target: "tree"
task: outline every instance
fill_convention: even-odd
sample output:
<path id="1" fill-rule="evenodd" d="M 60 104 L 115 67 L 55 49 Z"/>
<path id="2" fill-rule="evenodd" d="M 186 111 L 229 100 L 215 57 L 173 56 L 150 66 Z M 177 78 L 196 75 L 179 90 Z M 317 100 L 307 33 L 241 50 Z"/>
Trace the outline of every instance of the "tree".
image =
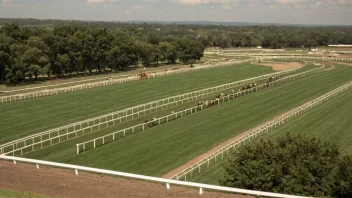
<path id="1" fill-rule="evenodd" d="M 183 62 L 187 62 L 190 60 L 200 60 L 200 59 L 203 55 L 204 50 L 204 46 L 200 42 L 187 39 L 181 39 L 176 43 L 176 47 L 178 54 L 178 58 Z"/>
<path id="2" fill-rule="evenodd" d="M 175 46 L 173 44 L 166 42 L 160 42 L 159 45 L 160 53 L 162 53 L 163 61 L 167 60 L 168 62 L 175 63 L 176 61 L 177 56 L 177 52 Z"/>
<path id="3" fill-rule="evenodd" d="M 113 46 L 109 52 L 109 56 L 113 63 L 113 68 L 120 70 L 124 70 L 128 68 L 131 65 L 136 63 L 138 59 L 138 53 L 136 48 L 135 41 L 129 36 L 123 33 L 118 33 L 120 34 L 117 34 L 112 42 L 112 46 Z"/>
<path id="4" fill-rule="evenodd" d="M 0 81 L 4 81 L 5 79 L 5 68 L 9 66 L 10 60 L 10 54 L 11 38 L 9 37 L 0 35 Z"/>
<path id="5" fill-rule="evenodd" d="M 154 57 L 153 53 L 154 53 L 153 49 L 153 45 L 143 41 L 137 41 L 136 43 L 136 47 L 138 55 L 141 61 L 143 66 L 148 67 L 153 61 L 153 57 Z"/>
<path id="6" fill-rule="evenodd" d="M 299 195 L 324 197 L 327 196 L 333 196 L 335 186 L 334 181 L 336 169 L 339 161 L 339 152 L 337 146 L 326 142 L 322 142 L 316 138 L 309 138 L 300 134 L 293 135 L 287 134 L 286 136 L 278 138 L 275 141 L 271 140 L 262 140 L 257 143 L 244 146 L 234 153 L 225 168 L 225 174 L 224 178 L 220 180 L 221 185 L 233 187 L 274 192 Z"/>
<path id="7" fill-rule="evenodd" d="M 76 47 L 76 51 L 77 49 L 80 55 L 80 59 L 82 62 L 83 68 L 83 72 L 84 70 L 85 74 L 88 68 L 89 73 L 92 73 L 93 65 L 93 61 L 94 61 L 92 52 L 94 48 L 94 40 L 93 36 L 87 31 L 79 30 L 78 31 L 74 33 L 73 37 L 75 37 Z"/>
<path id="8" fill-rule="evenodd" d="M 346 156 L 348 155 L 344 156 L 339 160 L 337 172 L 335 178 L 336 183 L 335 192 L 335 197 L 348 198 L 352 197 L 352 156 Z"/>
<path id="9" fill-rule="evenodd" d="M 38 74 L 42 73 L 41 72 L 41 67 L 38 65 L 32 64 L 28 67 L 28 71 L 26 72 L 26 76 L 30 77 L 30 80 L 34 74 L 36 80 L 37 80 Z"/>

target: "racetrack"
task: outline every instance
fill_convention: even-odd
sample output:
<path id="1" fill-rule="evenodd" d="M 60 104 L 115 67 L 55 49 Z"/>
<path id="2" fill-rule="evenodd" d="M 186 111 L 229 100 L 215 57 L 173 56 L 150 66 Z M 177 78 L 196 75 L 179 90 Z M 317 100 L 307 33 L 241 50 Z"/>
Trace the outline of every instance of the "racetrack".
<path id="1" fill-rule="evenodd" d="M 350 90 L 337 96 L 322 104 L 317 108 L 313 109 L 306 113 L 294 119 L 287 123 L 276 128 L 265 134 L 256 140 L 257 142 L 261 139 L 272 139 L 284 135 L 288 132 L 293 133 L 302 133 L 311 137 L 313 136 L 325 141 L 338 145 L 340 152 L 348 154 L 352 153 L 352 146 L 350 143 L 352 140 L 352 134 L 349 132 L 352 131 L 352 118 L 350 115 L 350 110 L 352 106 L 352 102 L 350 99 L 352 96 L 352 91 Z M 190 181 L 218 185 L 218 181 L 223 175 L 223 167 L 228 158 L 225 157 L 223 160 L 219 159 L 218 162 L 208 168 L 203 170 L 200 174 L 196 175 L 192 178 L 189 178 Z"/>
<path id="2" fill-rule="evenodd" d="M 300 79 L 247 96 L 193 115 L 183 119 L 168 123 L 142 133 L 134 135 L 77 156 L 73 144 L 71 155 L 63 159 L 58 149 L 52 148 L 48 151 L 40 151 L 29 154 L 28 156 L 41 159 L 52 160 L 68 163 L 88 165 L 90 166 L 149 175 L 162 176 L 198 156 L 208 151 L 215 146 L 222 143 L 235 136 L 298 105 L 303 103 L 308 100 L 316 97 L 344 83 L 349 80 L 352 71 L 348 68 L 339 66 L 334 70 L 313 74 L 311 76 Z"/>
<path id="3" fill-rule="evenodd" d="M 239 65 L 229 66 L 189 73 L 186 73 L 141 81 L 134 81 L 126 84 L 102 87 L 99 88 L 47 97 L 31 99 L 13 103 L 9 103 L 0 105 L 0 124 L 1 128 L 0 139 L 0 144 L 8 142 L 29 135 L 82 120 L 113 112 L 119 110 L 136 105 L 175 95 L 218 85 L 274 72 L 269 68 L 248 64 Z"/>

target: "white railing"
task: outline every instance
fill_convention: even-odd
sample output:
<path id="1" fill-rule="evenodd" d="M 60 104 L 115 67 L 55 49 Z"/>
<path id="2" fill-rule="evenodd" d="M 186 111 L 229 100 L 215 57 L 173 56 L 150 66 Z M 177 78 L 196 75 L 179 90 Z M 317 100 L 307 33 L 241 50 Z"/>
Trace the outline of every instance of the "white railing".
<path id="1" fill-rule="evenodd" d="M 75 175 L 79 176 L 79 171 L 89 172 L 94 173 L 103 174 L 121 177 L 147 181 L 152 182 L 160 183 L 164 184 L 167 190 L 171 189 L 171 184 L 173 185 L 184 186 L 194 188 L 199 188 L 199 195 L 204 193 L 203 189 L 214 191 L 228 192 L 248 195 L 269 197 L 278 198 L 303 198 L 305 197 L 291 195 L 266 192 L 251 190 L 218 186 L 212 185 L 189 182 L 186 182 L 154 177 L 122 172 L 115 171 L 88 167 L 82 166 L 59 163 L 40 160 L 29 159 L 9 156 L 0 156 L 0 159 L 11 161 L 13 160 L 14 166 L 19 162 L 34 164 L 36 165 L 37 169 L 40 169 L 40 165 L 62 168 L 72 170 Z"/>
<path id="2" fill-rule="evenodd" d="M 138 74 L 132 74 L 130 75 L 124 75 L 124 78 L 120 78 L 116 79 L 89 83 L 60 88 L 56 88 L 38 91 L 26 93 L 7 96 L 0 97 L 0 103 L 2 104 L 22 100 L 54 95 L 65 93 L 79 91 L 99 87 L 124 83 L 137 80 L 141 80 Z M 234 64 L 238 64 L 251 61 L 249 60 L 239 60 L 237 61 L 233 61 L 224 63 L 220 63 L 212 65 L 196 66 L 198 67 L 173 70 L 162 71 L 146 72 L 149 75 L 147 76 L 152 78 L 155 77 L 165 76 L 169 75 L 201 70 L 213 68 L 221 66 L 225 66 Z"/>
<path id="3" fill-rule="evenodd" d="M 292 59 L 305 60 L 309 61 L 309 60 L 313 61 L 317 61 L 334 62 L 342 62 L 351 63 L 352 61 L 352 59 L 350 58 L 335 58 L 321 57 L 303 56 L 299 56 L 283 55 L 279 55 L 279 54 L 274 56 L 270 55 L 258 54 L 259 57 L 257 58 L 262 59 Z"/>
<path id="4" fill-rule="evenodd" d="M 318 61 L 335 62 L 341 62 L 352 63 L 352 58 L 339 58 L 333 57 L 335 58 L 323 57 L 319 57 L 308 55 L 290 54 L 267 54 L 253 53 L 249 53 L 251 54 L 246 54 L 252 57 L 258 57 L 266 59 L 291 59 L 306 60 L 310 60 L 314 61 L 314 60 Z M 232 54 L 237 55 L 237 53 L 223 53 L 226 54 Z"/>
<path id="5" fill-rule="evenodd" d="M 209 95 L 219 91 L 229 89 L 257 81 L 266 80 L 267 78 L 279 76 L 292 73 L 300 70 L 305 67 L 295 69 L 272 73 L 252 78 L 242 80 L 217 86 L 187 93 L 178 95 L 133 107 L 107 114 L 95 118 L 89 119 L 39 133 L 9 142 L 0 146 L 0 154 L 7 154 L 18 155 L 29 152 L 62 142 L 71 139 L 112 126 L 121 123 L 152 113 L 171 107 L 173 107 L 209 96 Z M 46 145 L 42 143 L 45 141 Z"/>
<path id="6" fill-rule="evenodd" d="M 228 155 L 231 149 L 234 150 L 243 144 L 252 140 L 256 138 L 257 136 L 269 131 L 270 129 L 275 128 L 280 125 L 294 118 L 311 109 L 325 101 L 329 100 L 330 98 L 335 96 L 347 90 L 352 87 L 352 81 L 327 93 L 298 107 L 288 112 L 283 114 L 271 121 L 267 122 L 261 126 L 246 134 L 242 137 L 219 149 L 201 160 L 175 175 L 170 178 L 172 179 L 179 180 L 183 179 L 186 181 L 187 177 L 192 177 L 196 174 L 200 173 L 202 169 L 209 167 L 211 163 L 212 164 L 217 162 L 217 158 L 224 159 L 224 154 Z"/>
<path id="7" fill-rule="evenodd" d="M 95 82 L 91 83 L 72 86 L 67 87 L 50 89 L 39 91 L 27 93 L 13 95 L 0 97 L 0 104 L 22 100 L 40 97 L 55 95 L 63 93 L 73 92 L 92 88 L 105 86 L 117 84 L 125 83 L 130 81 L 139 80 L 138 74 L 133 74 L 131 75 L 125 75 L 125 78 L 123 78 L 107 81 Z M 176 70 L 172 70 L 165 72 L 159 72 L 161 71 L 153 72 L 147 72 L 149 75 L 149 77 L 155 77 L 181 73 L 200 70 L 203 69 L 207 69 L 221 66 L 225 66 L 235 64 L 249 62 L 252 60 L 238 60 L 230 62 L 212 65 L 208 65 L 191 68 Z M 327 58 L 321 57 L 301 56 L 278 54 L 274 56 L 273 55 L 257 54 L 257 56 L 261 56 L 262 59 L 287 59 L 310 60 L 316 60 L 340 62 L 352 62 L 352 59 L 346 58 Z"/>
<path id="8" fill-rule="evenodd" d="M 170 114 L 166 116 L 161 117 L 149 122 L 140 124 L 127 128 L 87 141 L 82 143 L 76 144 L 77 154 L 86 151 L 96 148 L 127 136 L 132 135 L 136 133 L 144 131 L 156 125 L 164 124 L 175 120 L 201 111 L 212 104 L 208 103 L 210 104 L 205 104 L 198 106 L 193 107 Z M 322 70 L 324 66 L 318 68 L 307 71 L 282 78 L 267 84 L 265 83 L 256 87 L 235 93 L 225 96 L 219 99 L 214 100 L 212 105 L 220 105 L 220 102 L 224 102 L 236 98 L 247 95 L 252 92 L 256 92 L 267 87 L 271 87 L 271 86 L 291 80 L 296 78 L 305 76 L 315 71 Z"/>

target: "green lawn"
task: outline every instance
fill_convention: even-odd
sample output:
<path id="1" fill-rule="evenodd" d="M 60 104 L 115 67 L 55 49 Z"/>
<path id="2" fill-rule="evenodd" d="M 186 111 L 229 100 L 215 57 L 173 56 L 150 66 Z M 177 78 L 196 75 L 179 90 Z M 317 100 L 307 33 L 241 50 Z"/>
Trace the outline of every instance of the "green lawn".
<path id="1" fill-rule="evenodd" d="M 53 96 L 39 98 L 4 104 L 0 105 L 0 144 L 49 129 L 72 123 L 136 105 L 175 95 L 218 85 L 248 78 L 273 72 L 271 68 L 247 64 L 241 64 L 194 72 L 186 73 L 151 79 L 144 81 L 134 81 L 126 84 L 109 86 Z"/>
<path id="2" fill-rule="evenodd" d="M 351 67 L 341 66 L 337 66 L 336 69 L 326 72 L 315 73 L 308 77 L 289 82 L 270 89 L 266 89 L 257 93 L 228 102 L 216 107 L 192 115 L 186 118 L 174 121 L 144 132 L 120 140 L 93 150 L 77 155 L 73 154 L 65 157 L 61 156 L 55 159 L 50 159 L 61 162 L 116 170 L 148 175 L 160 176 L 209 150 L 215 146 L 242 132 L 254 127 L 275 116 L 306 102 L 306 101 L 317 97 L 349 81 L 352 71 Z M 48 159 L 44 151 L 39 151 L 42 155 L 36 155 L 35 152 L 26 156 L 42 159 Z M 60 153 L 61 151 L 58 149 L 52 152 Z M 73 152 L 76 145 L 72 145 Z"/>
<path id="3" fill-rule="evenodd" d="M 173 111 L 177 112 L 181 110 L 181 109 L 185 109 L 193 107 L 199 102 L 197 101 L 192 102 L 188 103 L 175 107 L 160 111 L 144 116 L 138 118 L 127 122 L 109 127 L 96 132 L 67 141 L 61 143 L 35 152 L 25 155 L 32 158 L 39 158 L 45 155 L 45 159 L 50 161 L 53 160 L 65 158 L 66 156 L 75 155 L 76 151 L 73 146 L 74 145 L 105 135 L 136 125 L 143 123 L 147 118 L 148 120 L 154 117 L 162 117 L 168 115 Z M 224 90 L 218 93 L 215 93 L 212 95 L 198 101 L 212 100 L 217 95 L 221 93 L 231 93 L 231 90 L 234 89 L 236 90 L 240 87 L 228 90 Z M 315 66 L 308 65 L 307 67 L 297 73 L 316 68 Z M 282 75 L 282 77 L 287 76 L 293 74 L 288 74 L 286 75 Z M 260 84 L 266 81 L 262 81 L 256 83 Z M 126 134 L 130 136 L 130 133 Z M 59 150 L 61 152 L 55 152 Z M 186 119 L 188 118 L 183 118 Z"/>
<path id="4" fill-rule="evenodd" d="M 350 90 L 327 102 L 322 104 L 319 108 L 316 108 L 288 123 L 279 127 L 273 131 L 263 136 L 263 138 L 274 138 L 286 134 L 287 132 L 294 133 L 303 133 L 309 136 L 314 136 L 319 138 L 323 141 L 330 142 L 336 144 L 340 147 L 341 152 L 351 154 L 352 152 L 352 123 L 352 90 Z"/>
<path id="5" fill-rule="evenodd" d="M 47 196 L 43 196 L 35 195 L 28 193 L 21 192 L 15 191 L 6 190 L 0 189 L 0 198 L 48 198 Z"/>
<path id="6" fill-rule="evenodd" d="M 340 151 L 343 153 L 352 154 L 352 133 L 351 135 L 352 127 L 351 123 L 352 121 L 351 111 L 352 107 L 352 91 L 350 90 L 337 96 L 313 109 L 299 117 L 289 122 L 262 136 L 261 138 L 275 138 L 283 135 L 288 132 L 293 133 L 302 133 L 320 138 L 321 140 L 336 144 L 340 147 Z M 223 175 L 223 165 L 227 160 L 226 158 L 213 165 L 208 169 L 204 169 L 200 174 L 195 176 L 191 181 L 218 185 L 218 181 Z"/>

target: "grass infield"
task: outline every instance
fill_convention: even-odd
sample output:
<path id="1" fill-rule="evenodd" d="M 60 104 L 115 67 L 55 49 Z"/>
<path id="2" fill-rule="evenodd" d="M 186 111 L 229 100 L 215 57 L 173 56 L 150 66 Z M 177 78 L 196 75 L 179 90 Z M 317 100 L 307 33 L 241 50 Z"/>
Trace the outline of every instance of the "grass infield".
<path id="1" fill-rule="evenodd" d="M 284 112 L 315 98 L 349 81 L 352 73 L 352 68 L 345 66 L 337 65 L 334 70 L 311 74 L 310 76 L 299 79 L 240 98 L 192 115 L 186 118 L 174 121 L 144 132 L 123 139 L 79 155 L 74 154 L 66 156 L 60 155 L 61 150 L 46 152 L 45 149 L 29 154 L 26 156 L 42 159 L 47 159 L 62 162 L 102 168 L 148 175 L 161 176 L 205 152 L 217 145 Z M 71 145 L 72 153 L 75 153 L 75 145 Z"/>
<path id="2" fill-rule="evenodd" d="M 273 72 L 270 67 L 266 67 L 247 64 L 241 64 L 194 72 L 186 73 L 151 79 L 143 81 L 135 81 L 124 84 L 103 87 L 53 96 L 33 99 L 10 103 L 0 105 L 0 144 L 23 137 L 57 127 L 119 110 L 140 104 L 175 95 L 218 85 L 269 73 Z"/>

